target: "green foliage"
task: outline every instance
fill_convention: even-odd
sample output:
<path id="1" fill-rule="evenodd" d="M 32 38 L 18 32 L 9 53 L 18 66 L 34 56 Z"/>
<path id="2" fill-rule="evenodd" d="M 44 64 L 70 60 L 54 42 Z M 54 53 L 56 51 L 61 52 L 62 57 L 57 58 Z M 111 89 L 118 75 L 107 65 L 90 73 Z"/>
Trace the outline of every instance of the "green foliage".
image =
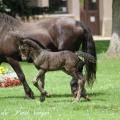
<path id="1" fill-rule="evenodd" d="M 16 15 L 23 16 L 27 16 L 29 14 L 29 10 L 27 6 L 28 0 L 2 0 L 0 3 L 0 9 L 1 7 L 0 11 L 3 12 L 5 12 L 15 17 Z"/>
<path id="2" fill-rule="evenodd" d="M 0 12 L 5 12 L 5 11 L 7 7 L 5 4 L 3 4 L 2 0 L 0 2 Z"/>

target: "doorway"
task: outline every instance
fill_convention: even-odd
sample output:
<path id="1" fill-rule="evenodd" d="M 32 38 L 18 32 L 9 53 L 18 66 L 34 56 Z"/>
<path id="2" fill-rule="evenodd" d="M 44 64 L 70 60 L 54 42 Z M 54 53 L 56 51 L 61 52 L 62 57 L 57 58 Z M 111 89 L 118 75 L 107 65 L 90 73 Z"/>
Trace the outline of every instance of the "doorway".
<path id="1" fill-rule="evenodd" d="M 80 0 L 80 6 L 81 4 L 80 9 L 81 7 L 80 12 L 80 17 L 81 21 L 83 21 L 87 26 L 88 24 L 88 26 L 91 30 L 94 35 L 100 35 L 100 26 L 99 11 L 99 0 Z"/>

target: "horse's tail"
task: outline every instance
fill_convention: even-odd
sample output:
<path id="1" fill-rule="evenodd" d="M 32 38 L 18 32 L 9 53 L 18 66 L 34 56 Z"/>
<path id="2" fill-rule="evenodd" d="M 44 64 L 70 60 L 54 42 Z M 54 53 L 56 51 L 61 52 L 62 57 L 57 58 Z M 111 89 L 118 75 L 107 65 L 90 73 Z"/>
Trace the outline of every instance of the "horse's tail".
<path id="1" fill-rule="evenodd" d="M 96 61 L 95 58 L 91 55 L 87 53 L 81 51 L 77 51 L 76 54 L 79 56 L 83 57 L 85 60 L 86 61 L 93 63 L 97 62 Z"/>
<path id="2" fill-rule="evenodd" d="M 84 23 L 79 22 L 80 26 L 82 27 L 84 31 L 82 39 L 82 51 L 90 54 L 93 56 L 94 56 L 96 62 L 92 63 L 94 62 L 86 61 L 86 78 L 88 85 L 93 85 L 94 82 L 96 78 L 96 74 L 97 62 L 96 50 L 95 43 L 93 39 L 92 33 L 91 33 L 90 29 L 83 24 Z"/>

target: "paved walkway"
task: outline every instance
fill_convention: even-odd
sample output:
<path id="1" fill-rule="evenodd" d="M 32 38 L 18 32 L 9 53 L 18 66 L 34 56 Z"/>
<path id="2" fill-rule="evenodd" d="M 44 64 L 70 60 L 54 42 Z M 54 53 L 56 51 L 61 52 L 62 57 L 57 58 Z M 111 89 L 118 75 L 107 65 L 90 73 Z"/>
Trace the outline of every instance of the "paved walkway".
<path id="1" fill-rule="evenodd" d="M 94 40 L 99 40 L 97 41 L 102 40 L 111 40 L 111 37 L 107 37 L 99 36 L 93 36 Z"/>

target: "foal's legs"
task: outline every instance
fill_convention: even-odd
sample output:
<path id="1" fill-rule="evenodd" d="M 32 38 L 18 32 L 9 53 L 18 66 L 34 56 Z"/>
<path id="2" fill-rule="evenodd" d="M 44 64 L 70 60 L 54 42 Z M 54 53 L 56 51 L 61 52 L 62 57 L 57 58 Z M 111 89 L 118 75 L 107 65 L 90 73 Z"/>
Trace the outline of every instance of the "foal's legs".
<path id="1" fill-rule="evenodd" d="M 77 80 L 75 78 L 72 78 L 72 80 L 70 81 L 71 91 L 74 97 L 76 97 L 76 93 L 78 88 L 78 83 Z M 83 67 L 85 63 L 81 60 L 81 62 L 79 63 L 78 70 L 80 75 L 81 74 L 82 75 L 83 74 L 82 71 L 83 71 Z M 83 89 L 81 93 L 81 97 L 84 97 L 85 98 L 84 96 L 86 96 L 86 90 L 85 87 Z M 85 81 L 85 80 L 84 81 Z M 85 84 L 85 83 L 84 83 Z M 84 86 L 85 86 L 85 85 Z"/>
<path id="2" fill-rule="evenodd" d="M 40 91 L 40 92 L 44 92 L 44 82 L 45 74 L 44 76 L 45 72 L 44 70 L 39 70 L 38 74 L 37 75 L 33 81 L 34 86 L 38 88 Z M 39 83 L 38 85 L 39 81 L 41 81 L 41 82 L 40 86 Z"/>
<path id="3" fill-rule="evenodd" d="M 77 83 L 78 81 L 78 86 L 77 95 L 75 99 L 77 101 L 79 101 L 81 97 L 82 89 L 83 91 L 84 85 L 83 78 L 80 76 L 78 72 L 74 71 L 72 71 L 72 75 L 75 79 L 76 77 Z"/>
<path id="4" fill-rule="evenodd" d="M 85 84 L 85 80 L 83 75 L 78 73 L 74 73 L 78 76 L 78 90 L 76 98 L 76 101 L 79 101 L 81 97 L 85 98 L 86 100 L 90 100 L 86 93 Z"/>
<path id="5" fill-rule="evenodd" d="M 84 76 L 82 76 L 83 78 L 83 88 L 81 93 L 81 97 L 82 97 L 87 100 L 89 101 L 90 99 L 86 92 L 85 85 L 86 80 L 85 80 Z"/>
<path id="6" fill-rule="evenodd" d="M 71 68 L 68 67 L 68 65 L 65 69 L 67 73 L 77 80 L 78 86 L 77 95 L 75 99 L 77 101 L 79 101 L 81 97 L 82 92 L 84 89 L 85 81 L 84 80 L 84 76 L 83 78 L 82 74 L 80 74 L 76 68 L 71 66 Z"/>
<path id="7" fill-rule="evenodd" d="M 48 94 L 44 89 L 44 85 L 45 71 L 43 70 L 39 70 L 39 71 L 37 75 L 35 80 L 33 80 L 33 84 L 38 88 L 41 93 L 41 95 L 40 100 L 43 101 L 45 100 L 45 96 L 49 95 Z"/>
<path id="8" fill-rule="evenodd" d="M 79 76 L 78 81 L 78 90 L 76 98 L 76 101 L 79 101 L 81 97 L 82 91 L 84 88 L 84 82 L 81 76 L 80 78 Z"/>
<path id="9" fill-rule="evenodd" d="M 34 95 L 26 80 L 23 72 L 18 62 L 19 61 L 13 60 L 15 59 L 9 58 L 7 56 L 7 62 L 9 63 L 16 73 L 21 82 L 22 82 L 25 92 L 27 98 L 31 98 L 34 99 Z"/>

